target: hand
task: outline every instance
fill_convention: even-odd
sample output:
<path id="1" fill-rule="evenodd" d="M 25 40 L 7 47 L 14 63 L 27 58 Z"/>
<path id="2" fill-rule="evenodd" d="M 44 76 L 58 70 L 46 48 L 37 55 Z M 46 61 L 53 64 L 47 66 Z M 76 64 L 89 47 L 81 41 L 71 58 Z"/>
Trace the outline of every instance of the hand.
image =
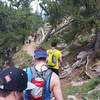
<path id="1" fill-rule="evenodd" d="M 64 71 L 64 69 L 65 68 L 61 67 L 61 71 Z"/>

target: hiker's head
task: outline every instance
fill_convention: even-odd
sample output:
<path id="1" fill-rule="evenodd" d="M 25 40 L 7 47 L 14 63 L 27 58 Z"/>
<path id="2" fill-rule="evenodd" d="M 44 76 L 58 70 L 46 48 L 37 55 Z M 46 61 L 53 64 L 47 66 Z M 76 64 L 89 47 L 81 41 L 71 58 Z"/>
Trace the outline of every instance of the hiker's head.
<path id="1" fill-rule="evenodd" d="M 12 98 L 12 100 L 23 100 L 23 89 L 24 91 L 27 87 L 27 76 L 26 72 L 25 72 L 21 69 L 16 69 L 18 68 L 10 67 L 12 68 L 8 68 L 0 72 L 0 98 L 5 98 L 5 100 L 6 100 L 7 97 L 7 100 L 10 98 Z"/>
<path id="2" fill-rule="evenodd" d="M 51 47 L 56 47 L 57 46 L 57 42 L 52 42 L 51 45 Z"/>
<path id="3" fill-rule="evenodd" d="M 42 61 L 40 60 L 46 61 L 47 55 L 47 54 L 46 50 L 40 47 L 41 48 L 37 48 L 34 52 L 34 56 L 35 60 Z"/>

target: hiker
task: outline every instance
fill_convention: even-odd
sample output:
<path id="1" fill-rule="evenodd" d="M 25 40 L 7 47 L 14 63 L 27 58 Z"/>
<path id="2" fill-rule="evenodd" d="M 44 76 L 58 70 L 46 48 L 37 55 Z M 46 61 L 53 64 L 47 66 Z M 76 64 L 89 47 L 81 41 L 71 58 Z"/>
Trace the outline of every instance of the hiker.
<path id="1" fill-rule="evenodd" d="M 10 66 L 10 62 L 8 60 L 4 62 L 3 69 L 9 68 Z"/>
<path id="2" fill-rule="evenodd" d="M 31 88 L 26 90 L 26 96 L 27 96 L 26 99 L 24 100 L 51 100 L 52 96 L 52 94 L 55 99 L 53 100 L 63 100 L 61 89 L 60 81 L 58 75 L 57 76 L 54 72 L 53 73 L 51 69 L 49 69 L 46 63 L 47 54 L 46 50 L 45 50 L 41 48 L 37 48 L 34 52 L 34 54 L 35 64 L 31 67 L 30 66 L 27 70 L 26 68 L 26 71 L 28 75 L 29 76 L 33 78 L 30 81 L 35 85 Z M 27 95 L 27 91 L 28 91 L 28 95 Z M 28 73 L 30 72 L 31 74 Z M 29 92 L 30 89 L 30 94 Z M 31 72 L 30 70 L 31 69 Z"/>
<path id="3" fill-rule="evenodd" d="M 13 67 L 9 67 L 11 68 L 7 68 L 4 70 L 0 71 L 0 100 L 24 100 L 23 93 L 23 89 L 24 91 L 27 87 L 27 76 L 26 72 L 20 69 L 15 68 Z"/>
<path id="4" fill-rule="evenodd" d="M 57 43 L 56 42 L 52 42 L 51 44 L 51 48 L 47 50 L 48 55 L 47 62 L 47 63 L 51 70 L 57 74 L 58 76 L 59 74 L 59 67 L 60 69 L 60 66 L 63 71 L 62 59 L 62 55 L 61 51 L 60 51 L 55 47 L 57 47 Z"/>
<path id="5" fill-rule="evenodd" d="M 28 39 L 28 43 L 31 44 L 33 38 L 32 35 L 29 35 Z"/>

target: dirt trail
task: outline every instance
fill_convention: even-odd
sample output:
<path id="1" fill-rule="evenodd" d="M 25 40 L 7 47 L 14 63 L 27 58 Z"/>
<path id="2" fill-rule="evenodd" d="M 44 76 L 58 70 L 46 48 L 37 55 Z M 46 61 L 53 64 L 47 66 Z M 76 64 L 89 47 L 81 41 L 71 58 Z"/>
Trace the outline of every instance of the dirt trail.
<path id="1" fill-rule="evenodd" d="M 34 42 L 31 42 L 33 43 L 23 45 L 22 49 L 26 51 L 27 51 L 28 54 L 32 56 L 33 56 L 33 52 L 37 46 L 38 45 Z"/>
<path id="2" fill-rule="evenodd" d="M 30 43 L 32 44 L 27 44 L 23 45 L 22 49 L 26 51 L 27 51 L 28 54 L 32 56 L 33 56 L 33 52 L 38 45 L 34 42 Z M 61 80 L 61 84 L 62 90 L 66 88 L 67 90 L 67 87 L 70 87 L 70 82 L 68 82 L 66 78 Z M 64 100 L 66 100 L 67 97 L 65 95 Z"/>

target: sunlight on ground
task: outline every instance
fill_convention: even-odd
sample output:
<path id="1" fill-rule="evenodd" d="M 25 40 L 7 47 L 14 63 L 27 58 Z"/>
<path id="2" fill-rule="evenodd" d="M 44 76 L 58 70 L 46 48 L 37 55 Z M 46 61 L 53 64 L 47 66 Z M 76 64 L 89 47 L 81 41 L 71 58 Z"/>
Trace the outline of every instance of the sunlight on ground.
<path id="1" fill-rule="evenodd" d="M 29 55 L 33 56 L 33 52 L 37 45 L 35 44 L 37 43 L 32 42 L 31 44 L 27 44 L 23 45 L 22 49 L 26 51 L 27 51 L 27 52 Z"/>

